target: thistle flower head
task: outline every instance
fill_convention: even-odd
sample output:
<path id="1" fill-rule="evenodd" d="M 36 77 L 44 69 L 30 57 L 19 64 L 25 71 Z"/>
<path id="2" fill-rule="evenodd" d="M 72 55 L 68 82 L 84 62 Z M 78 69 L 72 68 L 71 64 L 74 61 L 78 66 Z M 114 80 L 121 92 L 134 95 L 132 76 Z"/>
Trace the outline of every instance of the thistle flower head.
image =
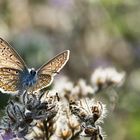
<path id="1" fill-rule="evenodd" d="M 125 73 L 123 72 L 117 72 L 115 68 L 108 67 L 110 68 L 99 68 L 94 71 L 91 77 L 91 82 L 94 87 L 97 91 L 108 87 L 111 86 L 121 86 L 123 84 L 125 77 Z"/>

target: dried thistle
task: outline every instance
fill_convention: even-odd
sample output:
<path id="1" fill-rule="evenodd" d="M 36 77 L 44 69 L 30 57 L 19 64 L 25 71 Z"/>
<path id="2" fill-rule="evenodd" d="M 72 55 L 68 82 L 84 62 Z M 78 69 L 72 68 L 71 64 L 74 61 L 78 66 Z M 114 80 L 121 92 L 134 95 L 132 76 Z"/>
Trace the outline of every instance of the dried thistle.
<path id="1" fill-rule="evenodd" d="M 111 86 L 121 86 L 123 84 L 125 77 L 125 72 L 120 72 L 120 73 L 115 70 L 117 69 L 113 68 L 109 67 L 110 68 L 97 68 L 93 73 L 91 76 L 91 82 L 94 87 L 95 91 L 97 92 L 103 89 L 107 88 Z"/>
<path id="2" fill-rule="evenodd" d="M 104 106 L 101 102 L 97 102 L 97 104 L 94 100 L 86 99 L 82 99 L 82 100 L 74 102 L 71 103 L 70 106 L 72 113 L 76 115 L 79 119 L 79 121 L 81 125 L 83 131 L 82 135 L 90 137 L 92 137 L 90 138 L 96 140 L 96 137 L 100 137 L 100 140 L 104 139 L 103 138 L 103 137 L 98 125 L 99 125 L 100 122 L 103 122 L 103 118 L 106 116 L 106 112 L 105 105 Z"/>
<path id="3" fill-rule="evenodd" d="M 16 139 L 23 140 L 21 139 L 34 140 L 74 140 L 87 138 L 90 140 L 104 140 L 105 136 L 102 130 L 101 124 L 106 116 L 106 107 L 101 101 L 97 101 L 94 99 L 95 93 L 95 87 L 92 85 L 88 85 L 84 79 L 80 79 L 75 83 L 71 82 L 67 77 L 63 77 L 64 81 L 59 78 L 60 82 L 55 82 L 52 90 L 44 92 L 42 91 L 37 92 L 36 94 L 25 92 L 20 97 L 20 102 L 16 102 L 11 100 L 6 108 L 6 116 L 4 116 L 1 122 L 1 128 L 0 134 L 3 140 L 7 137 L 10 139 Z M 105 88 L 109 86 L 118 84 L 122 81 L 123 75 L 118 75 L 120 76 L 119 80 L 115 80 L 117 76 L 117 72 L 112 74 L 106 69 L 105 76 L 101 74 L 101 75 L 97 74 L 96 77 L 92 76 L 92 80 L 94 79 L 97 87 L 103 90 Z M 103 88 L 100 88 L 99 84 L 97 81 L 101 78 L 105 79 L 101 83 Z M 113 84 L 107 84 L 111 82 Z"/>

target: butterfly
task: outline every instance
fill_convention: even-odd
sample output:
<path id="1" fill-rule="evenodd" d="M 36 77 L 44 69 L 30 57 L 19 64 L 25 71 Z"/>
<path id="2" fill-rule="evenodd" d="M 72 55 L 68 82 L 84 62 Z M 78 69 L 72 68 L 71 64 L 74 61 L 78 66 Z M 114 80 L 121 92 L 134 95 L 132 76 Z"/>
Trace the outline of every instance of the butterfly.
<path id="1" fill-rule="evenodd" d="M 23 60 L 17 52 L 12 48 L 10 44 L 5 41 L 4 39 L 0 38 L 0 91 L 2 91 L 4 93 L 10 93 L 12 94 L 21 92 L 25 90 L 34 91 L 32 92 L 38 91 L 49 86 L 52 82 L 54 77 L 65 65 L 69 59 L 70 52 L 71 51 L 67 50 L 59 54 L 42 66 L 39 69 L 35 70 L 34 68 L 28 69 L 28 68 Z"/>

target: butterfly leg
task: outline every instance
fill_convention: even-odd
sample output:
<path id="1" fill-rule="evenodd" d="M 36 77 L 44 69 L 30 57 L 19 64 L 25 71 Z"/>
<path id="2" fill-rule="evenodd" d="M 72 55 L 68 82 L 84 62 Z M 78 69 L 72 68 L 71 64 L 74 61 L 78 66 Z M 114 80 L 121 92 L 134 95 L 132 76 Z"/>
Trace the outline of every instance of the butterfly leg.
<path id="1" fill-rule="evenodd" d="M 24 94 L 24 93 L 28 91 L 26 89 L 24 90 L 25 89 L 20 89 L 18 92 L 18 96 L 20 96 Z"/>

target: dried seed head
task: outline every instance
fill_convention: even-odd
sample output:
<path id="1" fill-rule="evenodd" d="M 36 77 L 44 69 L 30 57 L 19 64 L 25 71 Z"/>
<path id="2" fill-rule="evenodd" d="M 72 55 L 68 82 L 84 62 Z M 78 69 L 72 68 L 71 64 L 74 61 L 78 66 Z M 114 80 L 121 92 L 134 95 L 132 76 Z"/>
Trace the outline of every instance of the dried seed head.
<path id="1" fill-rule="evenodd" d="M 93 117 L 94 121 L 95 121 L 100 118 L 104 118 L 105 114 L 106 114 L 106 110 L 104 105 L 100 102 L 95 102 L 92 98 L 91 100 L 87 98 L 86 99 L 82 99 L 79 101 L 74 102 L 76 103 L 71 103 L 70 106 L 72 112 L 77 115 L 82 119 L 83 117 L 83 119 L 90 118 L 89 116 Z"/>
<path id="2" fill-rule="evenodd" d="M 111 86 L 121 86 L 123 84 L 125 77 L 125 73 L 123 72 L 117 72 L 115 68 L 99 68 L 97 69 L 93 72 L 93 73 L 91 77 L 91 82 L 94 87 L 94 89 L 98 91 L 108 87 Z"/>

